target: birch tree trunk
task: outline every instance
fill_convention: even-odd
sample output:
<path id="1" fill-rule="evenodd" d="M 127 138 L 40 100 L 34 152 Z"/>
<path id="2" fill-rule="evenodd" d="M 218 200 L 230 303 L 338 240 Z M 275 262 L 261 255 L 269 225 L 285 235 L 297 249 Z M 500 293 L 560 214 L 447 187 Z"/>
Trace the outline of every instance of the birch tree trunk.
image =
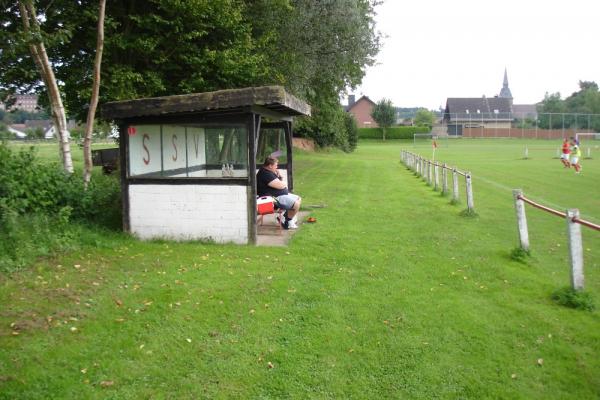
<path id="1" fill-rule="evenodd" d="M 66 115 L 54 73 L 50 64 L 44 44 L 41 38 L 39 22 L 36 17 L 36 11 L 32 0 L 18 0 L 19 7 L 23 23 L 25 34 L 30 36 L 29 48 L 40 75 L 47 89 L 49 97 L 52 117 L 59 141 L 59 149 L 64 170 L 69 173 L 73 173 L 73 166 L 70 148 L 69 136 L 67 128 Z"/>
<path id="2" fill-rule="evenodd" d="M 91 178 L 92 165 L 91 148 L 91 142 L 95 115 L 98 102 L 100 81 L 100 75 L 104 38 L 104 21 L 106 0 L 100 0 L 99 3 L 97 35 L 97 46 L 94 64 L 93 79 L 92 94 L 88 111 L 84 139 L 83 154 L 84 152 L 84 174 L 83 178 L 85 188 L 87 188 Z"/>

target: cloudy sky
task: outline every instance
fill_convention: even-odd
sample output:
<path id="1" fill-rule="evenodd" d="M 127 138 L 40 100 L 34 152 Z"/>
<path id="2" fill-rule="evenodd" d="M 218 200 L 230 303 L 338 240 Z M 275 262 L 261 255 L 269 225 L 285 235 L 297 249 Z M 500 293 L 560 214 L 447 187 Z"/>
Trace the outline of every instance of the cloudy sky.
<path id="1" fill-rule="evenodd" d="M 398 107 L 424 106 L 433 110 L 445 105 L 446 97 L 473 97 L 497 95 L 501 89 L 505 67 L 515 104 L 531 104 L 542 100 L 546 92 L 552 93 L 559 92 L 563 99 L 578 90 L 578 81 L 583 80 L 600 82 L 600 1 L 596 0 L 505 0 L 493 2 L 482 0 L 415 0 L 409 1 L 387 0 L 377 8 L 377 27 L 386 37 L 376 65 L 368 69 L 362 85 L 355 90 L 356 99 L 365 94 L 375 102 L 387 97 Z"/>

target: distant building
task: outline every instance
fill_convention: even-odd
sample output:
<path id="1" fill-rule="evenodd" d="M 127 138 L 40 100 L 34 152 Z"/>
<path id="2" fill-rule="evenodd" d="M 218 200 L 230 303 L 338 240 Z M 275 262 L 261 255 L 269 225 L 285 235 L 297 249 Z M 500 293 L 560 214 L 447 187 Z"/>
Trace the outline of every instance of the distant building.
<path id="1" fill-rule="evenodd" d="M 13 133 L 19 138 L 24 138 L 27 136 L 27 132 L 39 129 L 43 132 L 44 139 L 52 139 L 57 137 L 57 133 L 53 123 L 51 120 L 26 120 L 24 124 L 14 124 L 9 126 L 9 130 Z M 77 127 L 77 123 L 73 120 L 69 120 L 67 123 L 67 128 L 69 131 Z"/>
<path id="2" fill-rule="evenodd" d="M 34 94 L 27 94 L 23 95 L 17 94 L 12 97 L 16 100 L 7 110 L 21 110 L 29 112 L 39 112 L 38 103 L 38 96 Z M 4 103 L 0 103 L 0 109 L 7 109 Z"/>
<path id="3" fill-rule="evenodd" d="M 484 96 L 479 98 L 448 98 L 444 115 L 444 123 L 448 125 L 450 133 L 452 127 L 461 127 L 458 131 L 462 131 L 462 127 L 472 128 L 510 128 L 512 120 L 511 109 L 513 99 L 496 97 L 490 98 Z"/>
<path id="4" fill-rule="evenodd" d="M 507 71 L 505 67 L 505 69 L 503 82 L 503 86 L 498 97 L 503 98 L 511 99 L 512 102 L 513 97 L 508 85 Z"/>
<path id="5" fill-rule="evenodd" d="M 513 104 L 512 109 L 514 119 L 522 119 L 520 120 L 526 119 L 537 120 L 537 104 Z"/>
<path id="6" fill-rule="evenodd" d="M 346 107 L 346 111 L 352 114 L 356 120 L 358 128 L 371 127 L 378 127 L 378 125 L 371 116 L 371 113 L 376 103 L 369 99 L 367 96 L 363 96 L 356 101 L 354 95 L 349 95 L 348 102 L 348 106 Z"/>
<path id="7" fill-rule="evenodd" d="M 509 87 L 506 68 L 505 70 L 502 88 L 499 95 L 494 97 L 489 98 L 485 96 L 470 98 L 448 98 L 446 104 L 443 117 L 443 124 L 447 126 L 447 132 L 451 135 L 462 135 L 463 128 L 510 128 L 514 119 L 513 112 L 513 99 L 511 91 Z"/>

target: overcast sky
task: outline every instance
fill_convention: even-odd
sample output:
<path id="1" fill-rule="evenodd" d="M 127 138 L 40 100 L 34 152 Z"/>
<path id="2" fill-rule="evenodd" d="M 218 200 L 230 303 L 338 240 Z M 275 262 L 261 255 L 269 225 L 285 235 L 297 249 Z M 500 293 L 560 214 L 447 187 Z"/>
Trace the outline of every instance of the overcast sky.
<path id="1" fill-rule="evenodd" d="M 435 109 L 445 105 L 446 97 L 478 97 L 484 95 L 491 97 L 500 93 L 506 67 L 509 85 L 515 104 L 532 104 L 542 100 L 545 93 L 560 92 L 562 99 L 579 90 L 578 82 L 582 80 L 600 82 L 600 0 L 503 0 L 495 2 L 476 0 L 408 0 L 388 0 L 376 8 L 377 29 L 386 36 L 375 66 L 368 69 L 362 85 L 353 92 L 357 99 L 364 94 L 375 102 L 387 97 L 398 107 L 420 106 Z"/>

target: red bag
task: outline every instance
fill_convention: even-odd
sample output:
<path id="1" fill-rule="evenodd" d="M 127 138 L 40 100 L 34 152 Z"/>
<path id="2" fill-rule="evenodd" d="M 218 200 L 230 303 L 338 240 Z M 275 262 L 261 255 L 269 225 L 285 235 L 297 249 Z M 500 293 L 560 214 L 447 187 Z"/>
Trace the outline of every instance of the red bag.
<path id="1" fill-rule="evenodd" d="M 269 196 L 263 196 L 258 198 L 257 199 L 257 214 L 260 215 L 273 214 L 275 209 L 274 204 L 275 199 L 273 197 Z"/>

